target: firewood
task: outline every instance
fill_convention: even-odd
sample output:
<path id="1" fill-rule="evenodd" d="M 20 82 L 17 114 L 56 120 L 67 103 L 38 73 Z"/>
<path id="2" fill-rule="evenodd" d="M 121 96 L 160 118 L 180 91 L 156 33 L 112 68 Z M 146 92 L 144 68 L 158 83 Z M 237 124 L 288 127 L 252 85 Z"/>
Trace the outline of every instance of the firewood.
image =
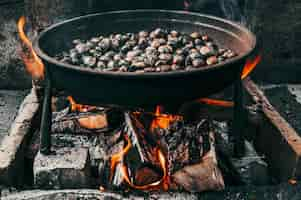
<path id="1" fill-rule="evenodd" d="M 208 152 L 210 148 L 208 135 L 210 129 L 208 120 L 203 120 L 196 124 L 185 124 L 184 121 L 177 121 L 173 123 L 169 129 L 161 130 L 155 130 L 158 131 L 164 132 L 160 140 L 160 144 L 162 148 L 166 153 L 168 161 L 168 166 L 169 174 L 171 174 L 187 165 L 198 163 L 201 159 L 204 153 Z"/>
<path id="2" fill-rule="evenodd" d="M 57 133 L 61 133 L 61 132 L 73 134 L 83 134 L 100 133 L 105 132 L 114 128 L 118 127 L 122 122 L 122 113 L 117 109 L 109 109 L 97 110 L 97 112 L 77 113 L 70 113 L 69 109 L 65 109 L 56 113 L 52 123 L 52 132 Z"/>
<path id="3" fill-rule="evenodd" d="M 186 124 L 182 121 L 178 121 L 172 124 L 168 129 L 164 130 L 160 138 L 156 138 L 154 134 L 149 131 L 140 120 L 144 119 L 132 113 L 124 113 L 125 121 L 124 126 L 121 130 L 121 136 L 126 137 L 131 144 L 131 147 L 117 164 L 114 171 L 110 170 L 111 166 L 110 160 L 114 154 L 112 150 L 108 151 L 108 160 L 105 165 L 102 164 L 102 171 L 106 172 L 110 171 L 110 180 L 104 176 L 103 180 L 108 180 L 106 188 L 123 189 L 131 187 L 125 181 L 125 174 L 123 170 L 125 166 L 128 173 L 126 174 L 132 185 L 139 186 L 144 186 L 159 181 L 163 176 L 163 170 L 159 162 L 155 153 L 155 148 L 160 148 L 166 157 L 168 164 L 168 173 L 171 180 L 170 187 L 171 190 L 178 189 L 193 192 L 198 192 L 208 190 L 220 190 L 224 188 L 224 180 L 218 167 L 216 157 L 214 145 L 214 138 L 209 120 L 203 120 L 196 124 Z M 115 144 L 111 147 L 115 153 L 121 152 L 128 144 L 122 143 L 123 147 L 115 147 Z"/>
<path id="4" fill-rule="evenodd" d="M 144 174 L 140 170 L 144 171 L 147 167 L 151 174 L 147 174 L 151 180 L 155 179 L 160 175 L 156 172 L 160 170 L 160 164 L 157 158 L 156 151 L 157 145 L 155 140 L 152 136 L 148 131 L 146 131 L 144 127 L 134 115 L 130 113 L 125 113 L 125 125 L 124 134 L 128 135 L 130 142 L 131 140 L 132 147 L 128 153 L 125 157 L 125 162 L 132 177 L 131 178 L 134 184 L 137 184 L 142 181 L 138 178 L 139 174 Z M 136 177 L 138 180 L 136 182 Z"/>
<path id="5" fill-rule="evenodd" d="M 108 188 L 120 189 L 124 188 L 125 184 L 124 178 L 125 174 L 122 170 L 122 166 L 126 166 L 129 175 L 129 179 L 133 185 L 146 185 L 154 182 L 160 180 L 162 177 L 162 169 L 159 168 L 159 160 L 158 162 L 155 149 L 158 145 L 155 145 L 155 139 L 150 136 L 148 132 L 144 128 L 136 116 L 131 113 L 124 113 L 125 121 L 124 126 L 122 127 L 120 132 L 122 137 L 126 138 L 130 144 L 130 149 L 124 154 L 116 164 L 113 171 L 112 168 L 112 160 L 114 156 L 124 150 L 128 144 L 124 142 L 113 145 L 107 150 L 108 158 L 105 162 L 99 169 L 100 171 L 99 173 L 103 180 L 104 180 L 102 184 Z"/>
<path id="6" fill-rule="evenodd" d="M 151 166 L 143 166 L 136 172 L 135 177 L 135 184 L 140 186 L 143 185 L 147 185 L 153 183 L 157 181 L 159 181 L 163 174 L 158 170 L 153 170 L 155 169 Z"/>
<path id="7" fill-rule="evenodd" d="M 215 141 L 213 132 L 209 132 L 210 142 L 210 150 L 202 158 L 200 162 L 192 165 L 186 166 L 176 172 L 172 175 L 172 180 L 174 183 L 174 189 L 183 188 L 187 191 L 194 192 L 199 192 L 211 190 L 222 190 L 225 186 L 224 182 L 223 177 L 218 167 L 218 165 L 215 150 L 215 144 L 214 146 Z"/>

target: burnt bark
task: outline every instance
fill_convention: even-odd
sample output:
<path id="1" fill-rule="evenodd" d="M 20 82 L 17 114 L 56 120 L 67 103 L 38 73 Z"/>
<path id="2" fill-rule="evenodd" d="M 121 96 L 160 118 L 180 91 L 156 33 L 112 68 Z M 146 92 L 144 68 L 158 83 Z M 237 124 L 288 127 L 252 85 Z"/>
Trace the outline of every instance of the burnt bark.
<path id="1" fill-rule="evenodd" d="M 191 165 L 197 163 L 201 161 L 203 155 L 210 150 L 209 139 L 208 135 L 209 133 L 209 124 L 207 120 L 203 120 L 197 124 L 186 124 L 182 121 L 177 121 L 168 129 L 164 131 L 165 133 L 160 140 L 161 145 L 167 154 L 169 170 L 169 174 L 171 174 L 187 165 Z"/>
<path id="2" fill-rule="evenodd" d="M 92 134 L 106 132 L 110 130 L 114 129 L 120 126 L 123 121 L 122 116 L 123 116 L 120 110 L 111 108 L 97 108 L 94 112 L 80 113 L 76 112 L 72 113 L 69 108 L 67 108 L 55 113 L 52 123 L 52 132 L 55 133 L 83 134 Z"/>
<path id="3" fill-rule="evenodd" d="M 160 148 L 168 161 L 168 174 L 171 179 L 171 184 L 170 186 L 172 190 L 176 189 L 190 191 L 220 190 L 224 188 L 224 183 L 223 178 L 217 164 L 217 160 L 214 145 L 214 137 L 209 120 L 203 120 L 196 124 L 185 125 L 181 120 L 176 122 L 166 130 L 161 130 L 157 129 L 160 133 L 152 133 L 138 120 L 145 117 L 139 117 L 132 113 L 125 113 L 125 124 L 122 130 L 123 137 L 128 139 L 131 144 L 131 148 L 124 156 L 121 162 L 116 165 L 115 171 L 110 171 L 111 183 L 106 183 L 109 188 L 122 189 L 129 187 L 122 177 L 124 175 L 121 169 L 122 165 L 127 167 L 129 178 L 134 185 L 146 185 L 160 180 L 163 176 L 163 171 L 162 167 L 157 159 L 156 148 Z M 107 163 L 101 170 L 106 172 L 110 167 L 110 158 Z M 128 145 L 125 142 L 123 149 Z"/>
<path id="4" fill-rule="evenodd" d="M 157 158 L 156 152 L 157 144 L 155 138 L 147 131 L 143 125 L 137 118 L 134 114 L 129 113 L 125 113 L 125 124 L 124 133 L 129 139 L 132 145 L 129 151 L 125 156 L 124 162 L 128 169 L 130 175 L 131 173 L 131 181 L 136 185 L 140 185 L 152 183 L 153 179 L 154 180 L 158 181 L 162 175 L 162 171 L 160 168 L 160 164 Z M 144 172 L 148 172 L 147 176 L 146 178 Z"/>
<path id="5" fill-rule="evenodd" d="M 215 143 L 214 133 L 210 131 L 209 136 L 210 146 L 210 150 L 203 156 L 201 161 L 195 164 L 186 166 L 176 172 L 172 175 L 172 179 L 174 183 L 174 188 L 172 189 L 177 189 L 182 188 L 187 191 L 194 192 L 199 192 L 211 190 L 222 190 L 225 186 L 222 174 L 218 166 L 214 143 Z"/>

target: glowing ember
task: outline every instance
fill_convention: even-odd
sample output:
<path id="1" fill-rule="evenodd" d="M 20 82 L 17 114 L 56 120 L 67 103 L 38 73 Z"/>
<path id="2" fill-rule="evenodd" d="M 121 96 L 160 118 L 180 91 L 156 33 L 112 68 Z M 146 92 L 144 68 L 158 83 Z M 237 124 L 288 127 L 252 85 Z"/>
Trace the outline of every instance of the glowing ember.
<path id="1" fill-rule="evenodd" d="M 101 192 L 105 192 L 105 188 L 102 186 L 100 186 L 99 189 Z"/>
<path id="2" fill-rule="evenodd" d="M 163 175 L 161 179 L 152 183 L 145 185 L 140 186 L 133 184 L 130 180 L 128 172 L 128 168 L 124 164 L 122 167 L 122 171 L 123 177 L 127 184 L 134 189 L 141 190 L 155 190 L 162 189 L 166 191 L 168 190 L 169 186 L 169 178 L 167 173 L 167 169 L 166 160 L 164 156 L 164 155 L 159 148 L 157 149 L 156 149 L 159 162 L 160 162 L 160 165 L 163 171 Z"/>
<path id="3" fill-rule="evenodd" d="M 44 70 L 44 65 L 41 60 L 37 55 L 34 50 L 31 42 L 26 35 L 24 31 L 24 28 L 26 21 L 24 16 L 22 16 L 19 20 L 17 25 L 18 27 L 19 36 L 21 40 L 22 44 L 22 48 L 21 55 L 20 55 L 26 67 L 26 69 L 34 79 L 42 79 L 44 78 L 44 74 L 45 68 Z"/>
<path id="4" fill-rule="evenodd" d="M 289 184 L 294 185 L 298 184 L 296 183 L 298 182 L 294 179 L 290 179 L 288 180 Z"/>
<path id="5" fill-rule="evenodd" d="M 253 60 L 248 59 L 246 63 L 242 72 L 241 79 L 243 79 L 247 77 L 255 68 L 257 66 L 261 59 L 261 55 L 259 55 Z"/>
<path id="6" fill-rule="evenodd" d="M 161 166 L 163 170 L 163 177 L 161 182 L 162 184 L 163 189 L 166 191 L 168 190 L 170 181 L 169 178 L 167 171 L 168 173 L 168 167 L 165 156 L 164 155 L 159 149 L 158 151 L 158 156 Z"/>
<path id="7" fill-rule="evenodd" d="M 255 68 L 257 66 L 261 59 L 261 56 L 259 55 L 253 60 L 248 59 L 243 69 L 241 77 L 242 80 L 248 76 Z M 206 98 L 200 98 L 202 99 L 198 99 L 197 102 L 204 103 L 210 105 L 212 105 L 224 107 L 233 107 L 234 105 L 235 104 L 231 101 L 227 101 L 214 99 Z"/>
<path id="8" fill-rule="evenodd" d="M 71 106 L 71 111 L 76 112 L 76 111 L 79 112 L 88 112 L 92 110 L 96 109 L 96 106 L 92 106 L 88 105 L 77 104 L 73 98 L 74 97 L 69 96 L 67 97 Z"/>
<path id="9" fill-rule="evenodd" d="M 200 98 L 202 99 L 198 99 L 197 102 L 204 103 L 208 105 L 212 105 L 224 107 L 233 107 L 234 105 L 235 104 L 231 101 L 220 100 L 207 98 Z"/>
<path id="10" fill-rule="evenodd" d="M 183 118 L 180 116 L 176 115 L 162 114 L 162 112 L 163 108 L 161 106 L 157 106 L 156 109 L 155 113 L 155 117 L 150 127 L 150 130 L 153 131 L 157 128 L 165 129 L 169 127 L 171 123 L 177 120 L 181 120 Z"/>
<path id="11" fill-rule="evenodd" d="M 108 126 L 108 122 L 106 116 L 102 114 L 95 114 L 97 115 L 93 115 L 84 117 L 80 117 L 78 120 L 79 123 L 81 127 L 88 129 L 100 129 L 104 128 Z"/>

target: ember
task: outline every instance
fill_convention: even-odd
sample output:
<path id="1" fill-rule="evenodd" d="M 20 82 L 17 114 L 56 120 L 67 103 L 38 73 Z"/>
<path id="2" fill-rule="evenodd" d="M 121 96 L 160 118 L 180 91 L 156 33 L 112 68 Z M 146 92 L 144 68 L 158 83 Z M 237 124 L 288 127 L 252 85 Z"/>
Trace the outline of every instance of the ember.
<path id="1" fill-rule="evenodd" d="M 168 182 L 169 180 L 167 172 L 167 164 L 166 159 L 163 153 L 158 145 L 154 146 L 153 147 L 150 152 L 146 152 L 146 153 L 150 153 L 154 156 L 152 159 L 159 161 L 159 165 L 163 173 L 162 177 L 158 180 L 151 183 L 146 184 L 142 185 L 135 184 L 132 180 L 134 179 L 130 177 L 129 169 L 127 165 L 124 160 L 125 160 L 127 155 L 134 146 L 135 145 L 137 146 L 141 141 L 135 141 L 136 145 L 131 143 L 130 137 L 133 138 L 133 135 L 129 137 L 127 133 L 123 133 L 127 144 L 122 150 L 122 151 L 116 153 L 111 156 L 110 171 L 110 181 L 112 181 L 116 168 L 118 164 L 121 164 L 120 171 L 121 169 L 122 180 L 124 180 L 128 185 L 130 187 L 134 189 L 141 190 L 156 190 L 161 189 L 168 190 Z M 134 115 L 130 114 L 126 114 L 126 122 L 134 117 Z M 134 129 L 130 130 L 135 132 L 135 128 L 130 125 L 129 129 L 133 128 Z M 136 139 L 140 138 L 141 139 L 143 138 L 138 135 L 136 135 Z M 145 173 L 140 175 L 145 176 Z M 133 123 L 135 123 L 135 119 L 134 118 Z M 132 170 L 130 174 L 134 173 Z M 144 134 L 142 133 L 137 133 L 138 134 Z M 144 148 L 140 146 L 139 148 Z M 140 123 L 138 122 L 136 121 L 136 123 Z M 136 133 L 132 133 L 132 134 L 136 134 Z M 151 133 L 147 133 L 145 134 L 149 134 Z M 139 178 L 141 177 L 137 177 L 135 178 Z"/>
<path id="2" fill-rule="evenodd" d="M 167 129 L 170 125 L 174 121 L 182 119 L 182 117 L 178 115 L 174 115 L 162 114 L 162 112 L 163 108 L 161 106 L 157 106 L 156 109 L 154 116 L 156 116 L 155 117 L 151 124 L 150 129 L 152 133 L 156 128 Z"/>
<path id="3" fill-rule="evenodd" d="M 242 79 L 246 78 L 255 68 L 259 63 L 261 59 L 261 55 L 259 55 L 253 60 L 248 59 L 243 69 L 243 70 L 241 78 Z"/>
<path id="4" fill-rule="evenodd" d="M 147 113 L 125 113 L 125 124 L 120 133 L 124 141 L 124 147 L 120 150 L 110 156 L 109 163 L 109 172 L 108 182 L 101 186 L 109 188 L 113 186 L 119 188 L 123 187 L 138 190 L 162 190 L 166 191 L 170 189 L 175 189 L 184 187 L 193 188 L 202 190 L 212 184 L 214 185 L 222 183 L 219 187 L 223 187 L 223 182 L 219 174 L 211 177 L 212 169 L 216 170 L 213 164 L 208 170 L 207 161 L 202 161 L 202 157 L 206 155 L 210 157 L 213 156 L 212 151 L 215 149 L 211 147 L 209 134 L 210 130 L 206 120 L 201 121 L 198 125 L 183 125 L 183 117 L 179 116 L 174 116 L 166 114 L 162 114 L 162 107 L 157 106 L 156 113 L 151 114 Z M 202 168 L 203 164 L 209 174 L 198 174 L 190 175 L 192 179 L 190 183 L 185 183 L 185 181 L 179 178 L 179 174 L 185 173 L 184 170 L 195 170 L 194 168 Z M 140 120 L 150 116 L 153 116 L 148 129 Z M 154 133 L 159 129 L 163 130 L 167 132 L 160 135 Z M 153 133 L 151 127 L 155 128 Z M 181 125 L 176 125 L 179 121 Z M 210 176 L 207 178 L 201 176 Z"/>
<path id="5" fill-rule="evenodd" d="M 67 97 L 71 106 L 71 109 L 74 113 L 75 111 L 80 112 L 87 112 L 93 110 L 97 109 L 96 108 L 96 106 L 91 106 L 87 105 L 77 104 L 73 98 L 74 97 L 69 96 Z"/>
<path id="6" fill-rule="evenodd" d="M 234 105 L 235 104 L 231 101 L 218 100 L 214 99 L 204 98 L 200 98 L 202 99 L 198 99 L 197 102 L 204 103 L 210 105 L 212 105 L 224 107 L 233 107 Z"/>
<path id="7" fill-rule="evenodd" d="M 143 190 L 155 190 L 162 189 L 166 191 L 168 190 L 169 186 L 169 180 L 167 174 L 167 170 L 166 168 L 167 166 L 165 157 L 162 152 L 158 149 L 157 150 L 157 155 L 160 162 L 160 164 L 163 170 L 163 176 L 161 180 L 145 185 L 140 186 L 138 185 L 134 185 L 130 180 L 128 170 L 126 166 L 124 164 L 122 167 L 122 173 L 124 177 L 124 179 L 129 185 L 131 187 L 134 189 Z"/>

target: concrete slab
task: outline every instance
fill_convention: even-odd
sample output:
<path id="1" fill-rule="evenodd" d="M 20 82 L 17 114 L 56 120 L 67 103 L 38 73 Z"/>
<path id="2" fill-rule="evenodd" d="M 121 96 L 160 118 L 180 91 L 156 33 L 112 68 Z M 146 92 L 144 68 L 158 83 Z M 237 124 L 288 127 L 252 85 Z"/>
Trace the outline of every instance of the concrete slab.
<path id="1" fill-rule="evenodd" d="M 0 90 L 0 143 L 4 136 L 8 135 L 9 131 L 9 129 L 15 118 L 19 108 L 27 92 L 28 91 L 18 90 Z"/>
<path id="2" fill-rule="evenodd" d="M 90 177 L 90 163 L 88 149 L 84 148 L 58 148 L 53 150 L 53 155 L 45 155 L 38 153 L 35 159 L 33 167 L 34 177 L 34 184 L 36 188 L 45 189 L 67 189 L 88 188 L 91 182 Z"/>
<path id="3" fill-rule="evenodd" d="M 248 96 L 253 102 L 260 106 L 260 111 L 264 114 L 256 133 L 254 142 L 256 150 L 264 154 L 272 172 L 279 180 L 285 182 L 291 179 L 301 179 L 301 138 L 296 131 L 288 121 L 288 120 L 281 116 L 277 106 L 282 105 L 281 100 L 287 100 L 289 92 L 284 93 L 280 98 L 273 98 L 279 103 L 274 103 L 274 107 L 271 103 L 272 99 L 267 97 L 267 93 L 262 91 L 254 82 L 247 78 L 244 82 L 245 89 L 248 91 Z M 293 114 L 297 112 L 296 109 L 301 107 L 299 106 L 290 112 Z M 280 92 L 277 87 L 276 96 Z M 280 99 L 280 102 L 277 101 Z"/>
<path id="4" fill-rule="evenodd" d="M 38 99 L 33 89 L 26 97 L 23 101 L 17 113 L 15 108 L 19 106 L 16 103 L 16 96 L 12 96 L 8 98 L 4 98 L 6 103 L 3 105 L 8 106 L 6 109 L 0 109 L 5 112 L 1 114 L 3 118 L 7 117 L 10 118 L 6 123 L 3 129 L 7 130 L 7 127 L 11 126 L 8 132 L 2 135 L 2 139 L 0 143 L 0 184 L 11 185 L 16 185 L 21 184 L 23 178 L 24 172 L 24 157 L 25 145 L 27 137 L 31 128 L 33 122 L 32 119 L 36 114 L 38 110 L 39 106 Z M 16 116 L 12 123 L 10 123 L 15 116 Z"/>
<path id="5" fill-rule="evenodd" d="M 271 103 L 281 115 L 281 116 L 287 120 L 292 127 L 296 130 L 300 137 L 301 135 L 301 85 L 283 84 L 279 85 L 266 85 L 262 86 L 263 90 Z"/>

